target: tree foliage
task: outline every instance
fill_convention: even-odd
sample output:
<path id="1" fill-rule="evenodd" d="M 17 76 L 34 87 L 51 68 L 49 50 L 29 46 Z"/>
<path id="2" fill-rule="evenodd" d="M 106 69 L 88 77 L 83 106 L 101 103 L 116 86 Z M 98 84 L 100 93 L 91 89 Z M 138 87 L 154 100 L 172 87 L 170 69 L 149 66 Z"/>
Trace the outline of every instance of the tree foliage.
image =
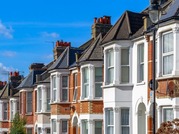
<path id="1" fill-rule="evenodd" d="M 175 120 L 171 121 L 164 122 L 161 124 L 159 129 L 158 129 L 156 134 L 179 134 L 179 119 L 173 119 Z"/>
<path id="2" fill-rule="evenodd" d="M 24 126 L 26 123 L 26 119 L 25 118 L 21 118 L 19 114 L 17 113 L 16 113 L 12 123 L 12 125 L 10 129 L 10 134 L 26 134 L 25 127 Z"/>

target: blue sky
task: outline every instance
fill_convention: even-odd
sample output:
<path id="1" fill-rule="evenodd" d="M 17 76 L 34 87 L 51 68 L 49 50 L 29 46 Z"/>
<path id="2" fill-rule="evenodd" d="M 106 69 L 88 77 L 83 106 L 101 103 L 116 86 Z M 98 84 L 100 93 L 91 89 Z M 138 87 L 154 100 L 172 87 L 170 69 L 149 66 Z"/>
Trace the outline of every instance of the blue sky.
<path id="1" fill-rule="evenodd" d="M 0 6 L 0 81 L 5 81 L 8 77 L 6 72 L 13 71 L 18 71 L 25 76 L 29 74 L 29 67 L 31 63 L 42 63 L 46 64 L 53 60 L 53 42 L 60 40 L 71 42 L 71 46 L 77 47 L 81 45 L 85 42 L 91 38 L 91 26 L 93 23 L 93 18 L 96 17 L 98 18 L 104 16 L 104 15 L 111 16 L 113 25 L 125 11 L 128 10 L 136 12 L 140 12 L 146 8 L 149 4 L 149 0 L 15 0 L 2 0 Z"/>

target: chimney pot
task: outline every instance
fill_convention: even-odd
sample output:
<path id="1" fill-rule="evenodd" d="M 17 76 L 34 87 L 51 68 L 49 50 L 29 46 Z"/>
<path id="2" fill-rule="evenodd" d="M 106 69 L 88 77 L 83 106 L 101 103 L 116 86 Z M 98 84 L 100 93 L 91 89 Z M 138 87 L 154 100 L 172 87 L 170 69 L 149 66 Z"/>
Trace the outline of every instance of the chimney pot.
<path id="1" fill-rule="evenodd" d="M 97 17 L 94 18 L 94 23 L 97 23 Z"/>

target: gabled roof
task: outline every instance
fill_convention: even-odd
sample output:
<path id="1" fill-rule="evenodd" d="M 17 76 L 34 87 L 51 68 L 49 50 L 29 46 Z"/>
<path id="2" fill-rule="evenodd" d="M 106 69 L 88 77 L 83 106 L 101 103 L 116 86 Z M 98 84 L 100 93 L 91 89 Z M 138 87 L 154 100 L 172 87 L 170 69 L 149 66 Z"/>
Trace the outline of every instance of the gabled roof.
<path id="1" fill-rule="evenodd" d="M 88 48 L 94 40 L 94 38 L 93 38 L 89 40 L 82 45 L 78 47 L 83 50 L 84 50 Z"/>
<path id="2" fill-rule="evenodd" d="M 116 23 L 106 35 L 103 39 L 102 42 L 102 44 L 115 40 L 128 40 L 133 38 L 134 37 L 141 35 L 141 32 L 137 32 L 140 31 L 138 30 L 143 31 L 143 19 L 142 19 L 145 15 L 146 14 L 139 13 L 135 13 L 130 11 L 126 11 L 120 18 Z"/>
<path id="3" fill-rule="evenodd" d="M 88 48 L 84 51 L 79 60 L 79 62 L 88 61 L 98 60 L 102 60 L 102 49 L 100 45 L 100 44 L 102 40 L 102 36 L 103 35 L 99 34 L 96 39 L 92 42 Z"/>
<path id="4" fill-rule="evenodd" d="M 36 81 L 36 75 L 40 74 L 44 72 L 44 70 L 32 70 L 29 74 L 21 83 L 17 88 L 17 89 L 26 88 L 32 88 L 34 84 Z"/>
<path id="5" fill-rule="evenodd" d="M 48 70 L 59 69 L 65 69 L 67 68 L 75 62 L 75 53 L 81 53 L 82 51 L 82 50 L 77 48 L 67 47 L 63 52 L 53 64 Z"/>

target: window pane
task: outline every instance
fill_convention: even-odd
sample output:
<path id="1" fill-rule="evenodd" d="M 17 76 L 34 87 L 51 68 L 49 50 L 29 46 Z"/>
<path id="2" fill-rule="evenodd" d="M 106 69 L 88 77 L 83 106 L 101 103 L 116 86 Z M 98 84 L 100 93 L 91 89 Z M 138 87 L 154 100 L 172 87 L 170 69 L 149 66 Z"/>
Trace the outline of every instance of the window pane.
<path id="1" fill-rule="evenodd" d="M 89 85 L 87 84 L 85 85 L 84 86 L 84 97 L 88 97 L 89 89 Z"/>
<path id="2" fill-rule="evenodd" d="M 68 87 L 68 76 L 62 76 L 62 87 Z"/>
<path id="3" fill-rule="evenodd" d="M 95 121 L 95 134 L 102 134 L 102 121 Z"/>
<path id="4" fill-rule="evenodd" d="M 163 109 L 164 115 L 163 114 L 164 118 L 163 116 L 164 121 L 172 121 L 174 119 L 173 110 L 172 108 L 166 108 L 168 109 Z"/>
<path id="5" fill-rule="evenodd" d="M 7 109 L 8 111 L 7 107 L 7 103 L 6 102 L 2 103 L 4 104 L 4 112 L 3 119 L 6 120 L 7 120 Z"/>
<path id="6" fill-rule="evenodd" d="M 170 56 L 164 56 L 163 59 L 163 63 L 164 61 L 163 66 L 163 74 L 171 74 L 172 73 L 173 65 L 173 55 L 168 55 Z"/>
<path id="7" fill-rule="evenodd" d="M 124 83 L 129 83 L 129 67 L 127 66 L 123 66 L 125 67 L 121 67 L 121 82 Z"/>
<path id="8" fill-rule="evenodd" d="M 122 49 L 121 52 L 121 65 L 129 65 L 129 49 Z"/>
<path id="9" fill-rule="evenodd" d="M 121 125 L 129 125 L 129 109 L 121 109 Z"/>
<path id="10" fill-rule="evenodd" d="M 173 33 L 166 33 L 168 34 L 164 34 L 163 37 L 163 53 L 165 53 L 173 51 Z"/>
<path id="11" fill-rule="evenodd" d="M 68 90 L 66 89 L 62 89 L 62 101 L 67 101 L 68 97 Z"/>
<path id="12" fill-rule="evenodd" d="M 32 92 L 27 92 L 27 104 L 26 109 L 27 107 L 27 113 L 31 113 L 32 111 Z"/>
<path id="13" fill-rule="evenodd" d="M 101 89 L 102 83 L 96 83 L 95 86 L 95 97 L 102 97 L 102 87 Z"/>
<path id="14" fill-rule="evenodd" d="M 107 60 L 108 66 L 109 67 L 114 65 L 114 55 L 113 50 L 109 50 L 107 53 L 107 58 L 108 62 Z"/>
<path id="15" fill-rule="evenodd" d="M 129 127 L 122 127 L 122 134 L 129 134 Z"/>
<path id="16" fill-rule="evenodd" d="M 73 101 L 76 101 L 77 99 L 77 89 L 74 89 L 74 92 Z"/>
<path id="17" fill-rule="evenodd" d="M 109 70 L 108 68 L 108 82 L 111 83 L 113 82 L 114 76 L 114 68 L 110 68 Z"/>
<path id="18" fill-rule="evenodd" d="M 113 110 L 107 110 L 107 124 L 109 125 L 113 125 L 114 121 L 113 120 Z"/>
<path id="19" fill-rule="evenodd" d="M 67 132 L 67 121 L 62 121 L 62 132 Z"/>
<path id="20" fill-rule="evenodd" d="M 27 134 L 32 134 L 32 128 L 27 128 Z"/>
<path id="21" fill-rule="evenodd" d="M 56 120 L 52 120 L 52 132 L 56 132 Z"/>
<path id="22" fill-rule="evenodd" d="M 56 76 L 53 76 L 52 78 L 53 88 L 56 88 Z"/>
<path id="23" fill-rule="evenodd" d="M 95 70 L 95 82 L 102 82 L 102 67 L 96 67 Z"/>
<path id="24" fill-rule="evenodd" d="M 86 120 L 84 121 L 82 121 L 82 134 L 88 134 L 88 124 Z"/>
<path id="25" fill-rule="evenodd" d="M 47 110 L 48 112 L 51 108 L 50 107 L 50 88 L 47 88 Z"/>

